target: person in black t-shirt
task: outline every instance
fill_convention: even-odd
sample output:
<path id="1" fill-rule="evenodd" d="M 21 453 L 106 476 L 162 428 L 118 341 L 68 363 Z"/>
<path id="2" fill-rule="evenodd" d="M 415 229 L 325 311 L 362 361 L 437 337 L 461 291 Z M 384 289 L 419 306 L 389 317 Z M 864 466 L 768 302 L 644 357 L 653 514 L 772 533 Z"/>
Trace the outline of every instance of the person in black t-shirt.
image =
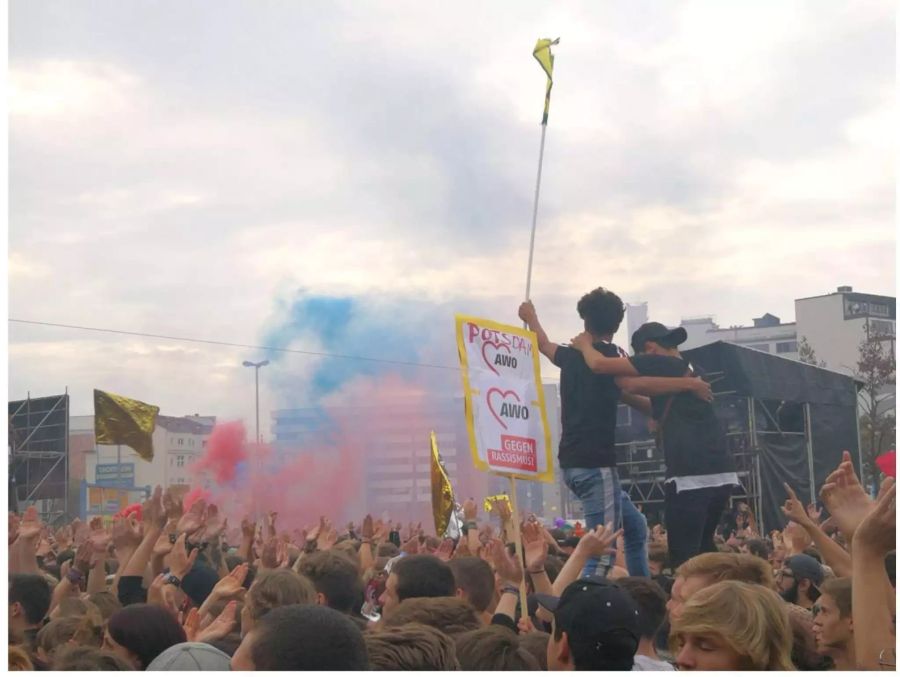
<path id="1" fill-rule="evenodd" d="M 520 305 L 519 316 L 537 336 L 539 349 L 552 363 L 560 368 L 560 387 L 562 432 L 559 447 L 559 461 L 567 487 L 582 501 L 588 529 L 610 523 L 615 530 L 622 526 L 622 494 L 615 464 L 615 431 L 618 405 L 620 400 L 650 415 L 651 402 L 646 396 L 684 391 L 709 392 L 708 387 L 696 378 L 633 378 L 625 394 L 612 376 L 593 374 L 578 350 L 551 342 L 539 321 L 533 303 L 526 301 Z M 624 316 L 624 304 L 615 293 L 599 287 L 582 297 L 577 304 L 578 315 L 583 319 L 587 343 L 599 355 L 631 364 L 611 341 Z M 598 560 L 590 560 L 585 567 L 585 575 L 605 575 L 612 566 L 612 556 L 606 555 Z"/>
<path id="2" fill-rule="evenodd" d="M 653 418 L 657 425 L 659 442 L 666 460 L 665 514 L 670 560 L 673 569 L 697 554 L 715 551 L 714 534 L 733 487 L 738 484 L 734 463 L 727 447 L 724 431 L 709 400 L 681 394 L 651 397 Z M 573 346 L 582 351 L 586 361 L 594 373 L 622 376 L 699 377 L 698 371 L 681 356 L 676 347 L 688 339 L 684 327 L 670 330 L 660 323 L 651 322 L 643 325 L 634 333 L 631 343 L 636 355 L 629 360 L 611 359 L 592 347 L 589 337 L 582 335 L 573 340 Z"/>

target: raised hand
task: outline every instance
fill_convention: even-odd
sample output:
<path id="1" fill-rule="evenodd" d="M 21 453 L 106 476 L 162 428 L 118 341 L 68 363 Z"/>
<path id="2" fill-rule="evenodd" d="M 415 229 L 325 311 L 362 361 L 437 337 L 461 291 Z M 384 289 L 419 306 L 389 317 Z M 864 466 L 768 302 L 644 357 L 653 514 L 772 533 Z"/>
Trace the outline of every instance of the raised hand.
<path id="1" fill-rule="evenodd" d="M 256 527 L 255 523 L 250 521 L 249 517 L 244 517 L 241 522 L 241 529 L 242 537 L 247 540 L 253 541 L 255 537 Z"/>
<path id="2" fill-rule="evenodd" d="M 500 500 L 495 503 L 499 517 L 504 524 L 510 522 L 512 515 L 511 510 L 511 506 L 509 501 L 504 500 Z"/>
<path id="3" fill-rule="evenodd" d="M 169 519 L 180 520 L 184 513 L 183 502 L 181 497 L 171 487 L 166 489 L 163 495 L 163 507 Z"/>
<path id="4" fill-rule="evenodd" d="M 463 504 L 463 508 L 464 518 L 466 522 L 473 522 L 477 521 L 478 506 L 474 499 L 470 497 Z"/>
<path id="5" fill-rule="evenodd" d="M 278 513 L 270 510 L 267 514 L 266 522 L 268 535 L 270 538 L 275 536 L 277 532 L 276 528 L 276 524 Z"/>
<path id="6" fill-rule="evenodd" d="M 101 518 L 95 517 L 90 522 L 90 533 L 87 540 L 93 546 L 95 553 L 105 553 L 112 539 L 111 534 L 105 529 Z"/>
<path id="7" fill-rule="evenodd" d="M 858 525 L 852 544 L 854 553 L 864 550 L 878 557 L 882 558 L 896 548 L 896 484 L 894 478 L 888 477 L 884 482 L 872 509 Z"/>
<path id="8" fill-rule="evenodd" d="M 411 555 L 418 554 L 419 550 L 419 540 L 417 536 L 413 535 L 406 542 L 402 544 L 400 550 L 406 554 Z"/>
<path id="9" fill-rule="evenodd" d="M 808 516 L 814 524 L 820 524 L 821 520 L 822 513 L 822 509 L 818 508 L 815 503 L 811 503 L 807 505 L 806 510 Z"/>
<path id="10" fill-rule="evenodd" d="M 225 607 L 218 617 L 209 625 L 195 634 L 195 639 L 190 641 L 209 643 L 222 639 L 235 629 L 237 618 L 237 601 L 230 601 Z"/>
<path id="11" fill-rule="evenodd" d="M 214 504 L 210 504 L 207 509 L 205 526 L 202 537 L 206 541 L 212 541 L 218 537 L 227 527 L 227 519 L 223 520 L 219 512 L 218 507 Z"/>
<path id="12" fill-rule="evenodd" d="M 317 540 L 319 549 L 323 551 L 328 550 L 336 544 L 338 539 L 338 533 L 327 519 L 325 522 L 325 529 L 320 532 Z"/>
<path id="13" fill-rule="evenodd" d="M 157 485 L 150 499 L 143 504 L 142 513 L 142 522 L 149 528 L 156 528 L 160 529 L 164 528 L 167 520 L 167 514 L 163 504 L 162 496 L 163 494 L 161 486 Z"/>
<path id="14" fill-rule="evenodd" d="M 614 545 L 618 537 L 623 534 L 623 528 L 616 531 L 612 531 L 612 522 L 605 525 L 599 525 L 592 530 L 588 530 L 580 540 L 575 551 L 588 557 L 601 557 L 606 554 L 614 553 L 615 549 Z"/>
<path id="15" fill-rule="evenodd" d="M 518 315 L 521 320 L 531 326 L 537 317 L 536 311 L 533 303 L 529 300 L 528 300 L 520 304 L 518 311 Z"/>
<path id="16" fill-rule="evenodd" d="M 194 549 L 188 554 L 186 545 L 187 539 L 187 533 L 182 533 L 176 541 L 169 557 L 170 561 L 170 571 L 173 575 L 182 580 L 191 571 L 199 553 L 199 549 Z"/>
<path id="17" fill-rule="evenodd" d="M 113 519 L 111 538 L 113 543 L 117 550 L 125 550 L 135 548 L 142 542 L 142 533 L 141 526 L 132 516 L 128 517 L 117 517 Z"/>
<path id="18" fill-rule="evenodd" d="M 74 566 L 82 575 L 86 576 L 91 569 L 98 563 L 93 561 L 94 552 L 92 546 L 89 542 L 85 542 L 77 550 L 74 557 Z"/>
<path id="19" fill-rule="evenodd" d="M 371 542 L 373 540 L 375 533 L 374 521 L 371 515 L 367 514 L 364 519 L 362 525 L 361 534 L 362 540 Z"/>
<path id="20" fill-rule="evenodd" d="M 802 526 L 812 524 L 812 521 L 804 508 L 803 504 L 797 497 L 793 489 L 786 483 L 782 484 L 789 495 L 782 508 L 782 512 L 789 520 L 793 521 Z"/>
<path id="21" fill-rule="evenodd" d="M 450 538 L 445 538 L 434 553 L 434 555 L 443 561 L 447 562 L 453 557 L 454 547 L 454 541 Z"/>
<path id="22" fill-rule="evenodd" d="M 19 524 L 18 531 L 18 536 L 24 541 L 36 541 L 40 535 L 44 526 L 39 516 L 37 509 L 33 506 L 29 506 L 26 510 Z"/>
<path id="23" fill-rule="evenodd" d="M 177 529 L 178 533 L 185 533 L 189 535 L 193 534 L 198 531 L 203 527 L 203 519 L 206 508 L 206 503 L 204 499 L 199 499 L 192 504 L 189 511 L 182 516 L 177 525 Z"/>
<path id="24" fill-rule="evenodd" d="M 170 537 L 176 533 L 176 524 L 174 520 L 169 520 L 166 526 L 161 533 L 156 542 L 153 549 L 153 556 L 160 557 L 164 557 L 170 553 L 175 546 Z"/>
<path id="25" fill-rule="evenodd" d="M 842 461 L 836 470 L 829 475 L 820 492 L 821 499 L 843 535 L 850 541 L 857 527 L 871 510 L 873 503 L 862 486 L 854 470 L 849 452 L 844 451 Z"/>
<path id="26" fill-rule="evenodd" d="M 166 575 L 162 573 L 155 577 L 147 593 L 147 603 L 154 604 L 166 608 L 176 615 L 178 614 L 178 606 L 175 597 L 174 591 L 167 586 L 164 582 Z M 196 607 L 190 610 L 196 614 Z M 191 636 L 188 634 L 188 641 L 191 641 Z M 191 618 L 190 611 L 187 619 Z M 199 615 L 197 615 L 197 620 L 199 623 Z M 187 633 L 187 625 L 185 629 Z"/>
<path id="27" fill-rule="evenodd" d="M 522 540 L 527 570 L 531 573 L 536 573 L 544 570 L 545 565 L 549 549 L 549 545 L 543 536 L 541 525 L 535 522 L 529 521 L 522 525 Z"/>
<path id="28" fill-rule="evenodd" d="M 488 555 L 496 573 L 500 580 L 517 586 L 520 585 L 523 579 L 523 573 L 521 565 L 517 558 L 509 554 L 503 542 L 499 539 L 492 539 L 487 546 Z"/>
<path id="29" fill-rule="evenodd" d="M 11 512 L 8 515 L 8 544 L 11 545 L 18 537 L 21 520 L 19 516 Z"/>
<path id="30" fill-rule="evenodd" d="M 233 599 L 242 600 L 247 591 L 243 586 L 249 572 L 249 563 L 243 563 L 236 566 L 229 574 L 218 581 L 213 589 L 212 594 L 218 599 Z"/>

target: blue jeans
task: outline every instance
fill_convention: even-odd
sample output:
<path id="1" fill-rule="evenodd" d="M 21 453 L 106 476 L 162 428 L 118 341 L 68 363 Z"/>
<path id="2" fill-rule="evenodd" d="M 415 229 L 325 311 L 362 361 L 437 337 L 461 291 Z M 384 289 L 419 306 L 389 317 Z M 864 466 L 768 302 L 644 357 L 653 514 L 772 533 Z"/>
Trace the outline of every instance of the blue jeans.
<path id="1" fill-rule="evenodd" d="M 650 577 L 647 546 L 648 540 L 647 518 L 635 507 L 627 493 L 623 489 L 621 503 L 625 545 L 626 565 L 630 576 Z"/>
<path id="2" fill-rule="evenodd" d="M 597 526 L 612 523 L 612 529 L 619 529 L 622 525 L 622 493 L 616 468 L 563 468 L 563 475 L 566 486 L 582 502 L 587 530 Z M 614 555 L 606 554 L 598 558 L 592 558 L 588 560 L 582 573 L 582 577 L 591 575 L 606 576 L 614 564 Z"/>

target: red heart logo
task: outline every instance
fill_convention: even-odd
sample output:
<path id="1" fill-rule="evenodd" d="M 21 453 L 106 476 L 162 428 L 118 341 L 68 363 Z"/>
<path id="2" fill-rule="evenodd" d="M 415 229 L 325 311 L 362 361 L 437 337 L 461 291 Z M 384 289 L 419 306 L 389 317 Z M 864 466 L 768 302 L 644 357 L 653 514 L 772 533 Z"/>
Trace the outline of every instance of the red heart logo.
<path id="1" fill-rule="evenodd" d="M 490 362 L 485 352 L 486 347 L 490 345 L 498 349 L 504 348 L 509 353 L 511 353 L 510 345 L 506 344 L 487 340 L 483 342 L 481 351 L 484 361 L 488 368 L 496 374 L 499 375 L 499 373 L 496 369 Z"/>
<path id="2" fill-rule="evenodd" d="M 499 388 L 493 387 L 486 392 L 486 399 L 488 407 L 491 413 L 504 429 L 507 429 L 507 425 L 498 415 L 492 406 L 491 397 L 492 394 L 500 394 L 502 400 L 509 395 L 513 396 L 517 402 L 521 402 L 521 400 L 515 391 L 511 390 L 503 391 Z"/>

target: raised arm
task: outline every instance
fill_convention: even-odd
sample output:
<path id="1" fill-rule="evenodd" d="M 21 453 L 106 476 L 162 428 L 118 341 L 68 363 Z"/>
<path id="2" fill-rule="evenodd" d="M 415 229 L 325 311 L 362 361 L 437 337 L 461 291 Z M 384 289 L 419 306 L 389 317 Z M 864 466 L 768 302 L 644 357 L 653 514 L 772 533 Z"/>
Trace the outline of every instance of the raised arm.
<path id="1" fill-rule="evenodd" d="M 863 670 L 881 670 L 887 664 L 892 666 L 891 650 L 896 644 L 893 619 L 894 611 L 891 604 L 894 595 L 885 567 L 885 556 L 896 547 L 896 527 L 895 486 L 892 478 L 888 478 L 872 510 L 860 523 L 852 543 L 852 612 L 856 667 Z"/>
<path id="2" fill-rule="evenodd" d="M 581 352 L 587 366 L 595 373 L 616 376 L 639 376 L 639 372 L 627 357 L 607 357 L 592 347 L 593 339 L 588 332 L 583 332 L 571 340 L 571 347 Z"/>
<path id="3" fill-rule="evenodd" d="M 522 303 L 519 308 L 518 315 L 527 325 L 529 329 L 537 334 L 538 341 L 538 345 L 540 352 L 553 362 L 557 351 L 558 345 L 550 340 L 541 325 L 532 302 L 529 300 Z"/>
<path id="4" fill-rule="evenodd" d="M 787 483 L 783 484 L 789 496 L 781 510 L 785 516 L 801 525 L 809 535 L 827 565 L 832 568 L 837 577 L 850 577 L 852 572 L 851 556 L 816 524 L 812 520 L 804 509 L 802 502 L 798 499 L 794 491 Z"/>
<path id="5" fill-rule="evenodd" d="M 609 552 L 614 552 L 616 539 L 624 533 L 622 529 L 613 532 L 611 522 L 605 526 L 599 525 L 593 530 L 586 532 L 579 542 L 574 551 L 553 583 L 553 595 L 560 596 L 567 586 L 579 577 L 587 561 L 592 557 L 601 557 Z"/>

